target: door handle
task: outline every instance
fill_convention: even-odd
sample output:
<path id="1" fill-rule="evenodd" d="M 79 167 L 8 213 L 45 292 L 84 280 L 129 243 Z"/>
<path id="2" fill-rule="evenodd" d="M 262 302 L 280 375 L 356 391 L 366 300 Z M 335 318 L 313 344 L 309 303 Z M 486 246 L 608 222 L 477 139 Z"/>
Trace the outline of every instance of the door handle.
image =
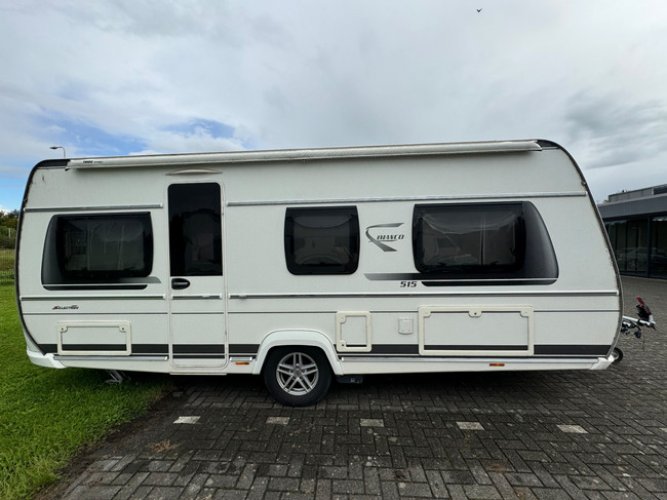
<path id="1" fill-rule="evenodd" d="M 185 289 L 189 287 L 190 285 L 190 281 L 186 279 L 182 278 L 173 278 L 171 281 L 171 285 L 172 289 L 177 290 Z"/>

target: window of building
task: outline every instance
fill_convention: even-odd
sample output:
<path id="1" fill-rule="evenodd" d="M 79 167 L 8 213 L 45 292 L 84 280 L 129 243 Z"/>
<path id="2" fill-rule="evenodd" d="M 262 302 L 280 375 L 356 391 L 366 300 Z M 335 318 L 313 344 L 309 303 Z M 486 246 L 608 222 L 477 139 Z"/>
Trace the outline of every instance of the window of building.
<path id="1" fill-rule="evenodd" d="M 319 207 L 317 208 L 287 208 L 285 218 L 284 243 L 287 268 L 294 275 L 350 274 L 355 272 L 358 266 L 360 242 L 358 216 L 356 207 Z"/>
<path id="2" fill-rule="evenodd" d="M 632 220 L 620 220 L 607 223 L 606 227 L 619 269 L 621 272 L 633 274 L 645 274 L 648 269 L 648 221 L 645 219 L 634 219 Z"/>
<path id="3" fill-rule="evenodd" d="M 651 224 L 652 229 L 651 236 L 651 256 L 650 267 L 652 275 L 659 277 L 667 277 L 667 216 L 653 217 Z"/>
<path id="4" fill-rule="evenodd" d="M 59 215 L 52 218 L 48 227 L 42 269 L 42 283 L 47 284 L 66 284 L 111 283 L 127 278 L 147 277 L 151 272 L 153 263 L 153 239 L 150 213 L 126 213 L 122 214 L 79 215 Z"/>
<path id="5" fill-rule="evenodd" d="M 415 206 L 413 218 L 413 250 L 415 266 L 420 272 L 436 279 L 526 279 L 539 278 L 553 281 L 557 278 L 558 270 L 555 256 L 549 236 L 540 215 L 530 202 L 511 203 L 439 204 Z"/>
<path id="6" fill-rule="evenodd" d="M 174 184 L 169 186 L 168 193 L 169 206 L 170 260 L 171 276 L 222 276 L 221 200 L 220 187 L 217 183 L 194 183 L 192 184 Z"/>

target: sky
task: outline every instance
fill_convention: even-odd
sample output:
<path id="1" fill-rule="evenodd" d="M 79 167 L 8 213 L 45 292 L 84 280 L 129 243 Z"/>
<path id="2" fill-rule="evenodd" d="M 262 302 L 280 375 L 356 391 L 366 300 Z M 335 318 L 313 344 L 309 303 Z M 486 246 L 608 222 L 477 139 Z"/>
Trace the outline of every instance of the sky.
<path id="1" fill-rule="evenodd" d="M 95 1 L 0 0 L 0 210 L 19 208 L 30 167 L 43 159 L 63 157 L 63 150 L 49 150 L 50 145 L 64 146 L 68 157 L 140 154 L 544 138 L 560 143 L 578 159 L 596 200 L 602 201 L 609 193 L 667 183 L 667 3 L 662 0 L 335 0 L 117 0 Z"/>

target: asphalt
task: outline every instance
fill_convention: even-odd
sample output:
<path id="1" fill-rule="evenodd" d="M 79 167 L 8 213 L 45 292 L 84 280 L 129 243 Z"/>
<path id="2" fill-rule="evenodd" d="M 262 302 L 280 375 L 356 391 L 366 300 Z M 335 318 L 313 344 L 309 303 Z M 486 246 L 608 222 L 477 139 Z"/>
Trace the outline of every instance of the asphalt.
<path id="1" fill-rule="evenodd" d="M 121 429 L 99 446 L 77 458 L 64 473 L 64 480 L 43 493 L 42 498 L 99 499 L 335 498 L 610 499 L 667 499 L 667 281 L 623 278 L 626 313 L 633 314 L 634 295 L 642 295 L 652 307 L 661 331 L 646 331 L 642 338 L 622 337 L 619 344 L 626 354 L 621 363 L 603 371 L 407 375 L 367 377 L 362 385 L 335 385 L 326 400 L 311 408 L 289 408 L 273 403 L 257 377 L 176 378 L 178 389 L 157 404 L 148 416 Z"/>

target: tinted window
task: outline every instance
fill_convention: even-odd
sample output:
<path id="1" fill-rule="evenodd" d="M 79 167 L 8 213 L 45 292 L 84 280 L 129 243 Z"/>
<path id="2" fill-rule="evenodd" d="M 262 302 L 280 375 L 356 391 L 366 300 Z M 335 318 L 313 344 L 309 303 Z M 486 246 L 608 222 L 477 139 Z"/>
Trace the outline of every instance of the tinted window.
<path id="1" fill-rule="evenodd" d="M 313 274 L 351 274 L 357 270 L 359 255 L 359 228 L 357 211 L 356 207 L 336 207 L 334 208 L 288 208 L 286 212 L 285 227 L 285 253 L 288 270 L 292 273 L 298 275 Z"/>
<path id="2" fill-rule="evenodd" d="M 652 234 L 653 238 L 649 240 L 649 231 L 648 220 L 644 219 L 630 220 L 615 221 L 607 224 L 607 228 L 612 246 L 615 254 L 620 272 L 645 274 L 648 270 L 649 256 L 649 241 L 655 242 L 656 234 Z"/>
<path id="3" fill-rule="evenodd" d="M 131 214 L 113 214 L 74 216 L 56 216 L 51 220 L 47 233 L 42 272 L 42 281 L 46 284 L 90 283 L 100 283 L 116 281 L 122 278 L 145 277 L 149 275 L 152 269 L 153 255 L 153 243 L 151 219 L 149 213 L 135 213 Z"/>
<path id="4" fill-rule="evenodd" d="M 652 229 L 651 240 L 651 271 L 653 275 L 667 277 L 667 216 L 661 216 L 659 217 L 654 217 L 651 222 Z"/>
<path id="5" fill-rule="evenodd" d="M 189 276 L 222 275 L 221 205 L 220 188 L 217 183 L 202 183 L 200 184 L 177 184 L 169 186 L 168 194 L 169 200 L 170 235 L 170 264 L 172 276 Z"/>
<path id="6" fill-rule="evenodd" d="M 557 278 L 557 266 L 551 243 L 541 218 L 531 203 L 515 203 L 427 205 L 417 205 L 414 210 L 413 223 L 413 249 L 415 266 L 420 272 L 448 278 Z"/>

